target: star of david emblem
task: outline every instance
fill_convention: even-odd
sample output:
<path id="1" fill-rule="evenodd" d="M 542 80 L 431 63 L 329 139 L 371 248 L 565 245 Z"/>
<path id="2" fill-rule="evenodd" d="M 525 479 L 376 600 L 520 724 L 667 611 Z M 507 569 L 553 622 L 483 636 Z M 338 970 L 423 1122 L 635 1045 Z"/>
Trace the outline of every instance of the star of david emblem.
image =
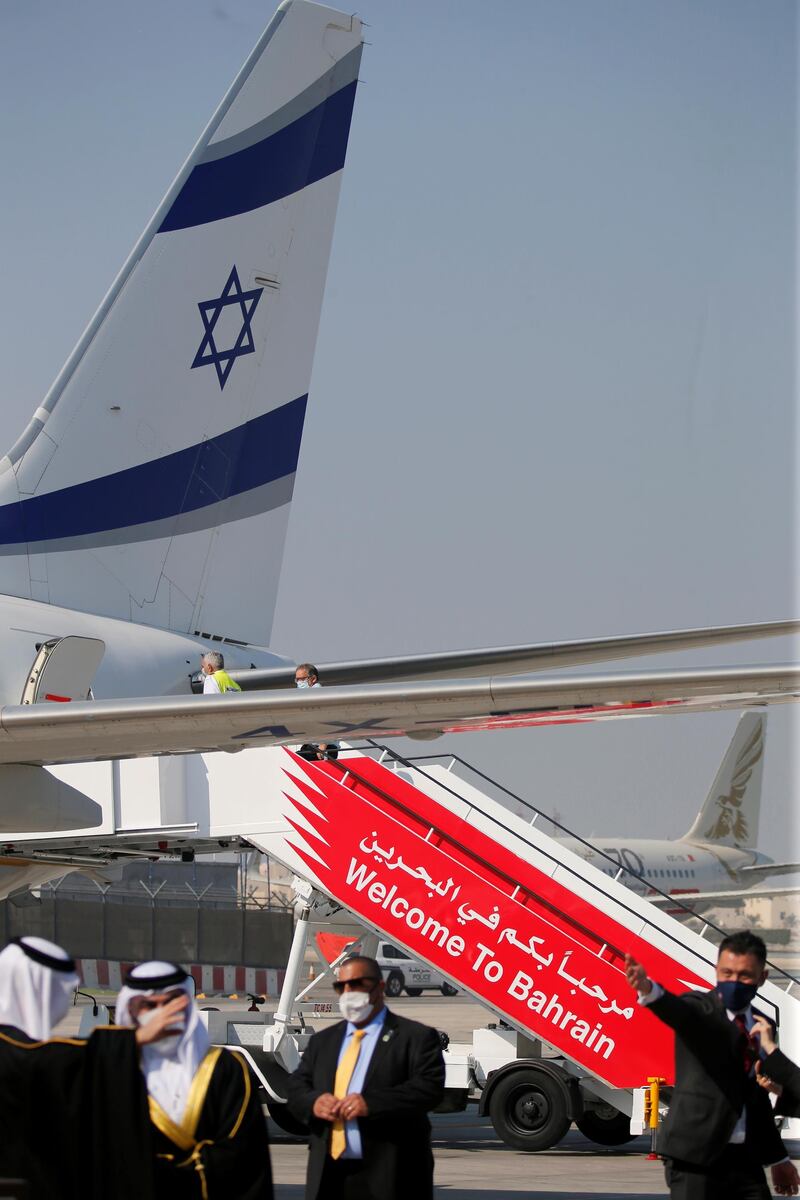
<path id="1" fill-rule="evenodd" d="M 198 306 L 204 325 L 205 333 L 191 365 L 192 369 L 209 364 L 214 364 L 221 391 L 224 387 L 237 357 L 254 352 L 255 348 L 251 327 L 252 319 L 264 288 L 258 288 L 248 291 L 242 291 L 237 269 L 234 265 L 220 296 L 214 299 L 200 302 Z M 215 340 L 215 331 L 221 316 L 229 306 L 234 308 L 239 306 L 242 323 L 232 347 L 228 349 L 219 349 Z M 232 335 L 228 330 L 228 339 Z"/>

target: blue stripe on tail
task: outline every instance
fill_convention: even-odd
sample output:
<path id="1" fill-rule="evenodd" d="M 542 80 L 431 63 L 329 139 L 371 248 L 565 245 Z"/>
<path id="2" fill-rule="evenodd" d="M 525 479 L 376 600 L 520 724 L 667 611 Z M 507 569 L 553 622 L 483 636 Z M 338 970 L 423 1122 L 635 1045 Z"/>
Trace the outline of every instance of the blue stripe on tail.
<path id="1" fill-rule="evenodd" d="M 109 475 L 0 507 L 0 546 L 53 541 L 160 521 L 204 508 L 293 474 L 297 466 L 307 401 L 307 394 L 223 434 L 185 449 Z"/>
<path id="2" fill-rule="evenodd" d="M 341 169 L 344 164 L 356 87 L 356 80 L 340 90 L 306 114 L 263 140 L 220 159 L 198 164 L 194 167 L 159 229 L 164 232 L 196 226 L 254 210 L 291 194 Z"/>

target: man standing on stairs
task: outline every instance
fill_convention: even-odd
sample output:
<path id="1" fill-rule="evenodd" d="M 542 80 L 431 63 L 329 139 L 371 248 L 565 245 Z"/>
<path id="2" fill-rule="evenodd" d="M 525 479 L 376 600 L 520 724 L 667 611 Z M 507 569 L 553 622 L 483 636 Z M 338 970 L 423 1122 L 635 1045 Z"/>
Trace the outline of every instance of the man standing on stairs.
<path id="1" fill-rule="evenodd" d="M 334 741 L 322 744 L 306 743 L 300 746 L 297 752 L 299 756 L 309 761 L 313 761 L 338 758 L 339 744 Z M 318 669 L 312 664 L 307 662 L 299 664 L 295 671 L 295 687 L 302 690 L 321 686 Z"/>
<path id="2" fill-rule="evenodd" d="M 341 965 L 335 987 L 344 1021 L 314 1035 L 288 1085 L 289 1110 L 310 1129 L 310 1149 L 305 1200 L 433 1200 L 433 1159 L 427 1113 L 439 1104 L 444 1094 L 444 1064 L 437 1030 L 393 1014 L 384 1004 L 384 985 L 379 964 L 369 957 L 351 957 Z"/>

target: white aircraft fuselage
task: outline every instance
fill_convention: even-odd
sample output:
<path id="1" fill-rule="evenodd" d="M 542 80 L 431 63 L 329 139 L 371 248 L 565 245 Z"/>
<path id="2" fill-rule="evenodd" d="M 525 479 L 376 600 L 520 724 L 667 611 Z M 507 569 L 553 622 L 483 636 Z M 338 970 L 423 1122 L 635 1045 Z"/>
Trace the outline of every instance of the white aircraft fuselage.
<path id="1" fill-rule="evenodd" d="M 722 846 L 676 840 L 642 839 L 592 839 L 591 845 L 574 838 L 559 839 L 580 857 L 612 878 L 618 877 L 640 895 L 654 895 L 656 890 L 680 897 L 694 893 L 721 892 L 755 887 L 762 877 L 759 872 L 749 878 L 742 868 L 756 866 L 768 866 L 773 860 L 756 849 Z"/>
<path id="2" fill-rule="evenodd" d="M 191 690 L 190 677 L 199 671 L 200 654 L 205 650 L 223 650 L 226 668 L 268 668 L 287 664 L 289 660 L 269 651 L 249 646 L 243 647 L 200 636 L 193 636 L 133 622 L 11 596 L 0 596 L 0 624 L 4 669 L 0 677 L 0 704 L 21 704 L 23 688 L 42 644 L 59 638 L 77 637 L 101 641 L 105 647 L 99 665 L 89 681 L 94 699 L 125 699 L 134 697 L 189 694 Z"/>

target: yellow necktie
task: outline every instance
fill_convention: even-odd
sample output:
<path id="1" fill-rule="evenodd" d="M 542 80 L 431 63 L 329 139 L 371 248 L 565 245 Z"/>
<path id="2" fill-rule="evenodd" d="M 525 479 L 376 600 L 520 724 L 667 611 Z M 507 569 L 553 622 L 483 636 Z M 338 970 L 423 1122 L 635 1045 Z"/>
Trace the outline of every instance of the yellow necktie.
<path id="1" fill-rule="evenodd" d="M 361 1042 L 365 1034 L 366 1030 L 355 1030 L 350 1044 L 343 1055 L 337 1067 L 334 1085 L 334 1094 L 337 1099 L 343 1099 L 348 1093 L 348 1088 L 359 1056 Z M 339 1159 L 346 1147 L 345 1122 L 339 1119 L 333 1122 L 330 1144 L 330 1154 L 333 1159 Z"/>

